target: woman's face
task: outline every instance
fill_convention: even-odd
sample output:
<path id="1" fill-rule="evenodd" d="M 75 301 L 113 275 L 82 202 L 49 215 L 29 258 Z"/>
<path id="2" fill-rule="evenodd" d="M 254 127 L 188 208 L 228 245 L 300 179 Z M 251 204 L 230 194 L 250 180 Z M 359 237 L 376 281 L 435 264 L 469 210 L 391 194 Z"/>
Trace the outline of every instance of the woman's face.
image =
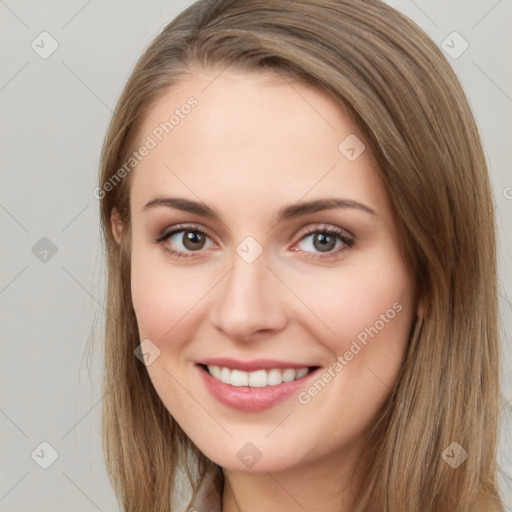
<path id="1" fill-rule="evenodd" d="M 246 472 L 276 471 L 348 457 L 361 443 L 390 394 L 401 367 L 414 315 L 413 283 L 402 258 L 389 199 L 362 134 L 330 97 L 306 84 L 288 81 L 267 81 L 270 75 L 224 71 L 192 75 L 162 97 L 146 118 L 139 136 L 139 161 L 132 172 L 130 208 L 132 220 L 131 285 L 134 309 L 150 378 L 166 408 L 204 454 L 223 467 Z M 205 363 L 226 368 L 206 372 Z M 113 230 L 118 239 L 121 226 L 113 221 Z M 300 368 L 318 369 L 303 376 Z M 328 209 L 319 202 L 333 201 Z"/>

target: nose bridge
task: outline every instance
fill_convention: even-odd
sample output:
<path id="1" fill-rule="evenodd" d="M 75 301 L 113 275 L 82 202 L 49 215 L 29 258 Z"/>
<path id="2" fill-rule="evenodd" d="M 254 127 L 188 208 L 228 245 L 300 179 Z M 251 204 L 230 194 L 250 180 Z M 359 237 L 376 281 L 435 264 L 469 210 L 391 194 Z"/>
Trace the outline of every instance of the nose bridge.
<path id="1" fill-rule="evenodd" d="M 246 339 L 259 330 L 271 330 L 280 329 L 285 323 L 285 312 L 282 304 L 279 299 L 278 283 L 271 283 L 275 278 L 267 267 L 268 261 L 265 252 L 253 259 L 254 253 L 251 257 L 247 257 L 251 250 L 243 252 L 248 247 L 242 243 L 233 255 L 231 270 L 220 285 L 214 300 L 212 322 L 226 335 L 234 339 Z"/>

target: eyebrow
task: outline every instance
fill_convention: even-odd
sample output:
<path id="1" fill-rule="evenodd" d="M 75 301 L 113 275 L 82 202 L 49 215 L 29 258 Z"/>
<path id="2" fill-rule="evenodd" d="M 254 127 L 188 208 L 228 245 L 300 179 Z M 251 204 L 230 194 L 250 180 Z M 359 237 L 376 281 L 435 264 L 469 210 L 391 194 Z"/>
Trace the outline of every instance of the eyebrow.
<path id="1" fill-rule="evenodd" d="M 276 222 L 281 222 L 286 220 L 329 209 L 344 208 L 358 209 L 371 215 L 377 215 L 373 209 L 361 203 L 350 199 L 336 198 L 326 198 L 287 205 L 278 211 L 274 217 Z M 214 210 L 204 203 L 177 197 L 158 197 L 145 204 L 143 208 L 143 213 L 158 207 L 163 207 L 172 208 L 210 218 L 220 220 L 220 216 Z"/>

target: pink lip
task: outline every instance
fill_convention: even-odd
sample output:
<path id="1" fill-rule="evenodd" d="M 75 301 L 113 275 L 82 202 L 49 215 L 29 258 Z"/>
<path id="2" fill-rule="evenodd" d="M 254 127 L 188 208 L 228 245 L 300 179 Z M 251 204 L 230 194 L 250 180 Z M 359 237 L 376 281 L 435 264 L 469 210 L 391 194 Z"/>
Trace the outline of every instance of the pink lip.
<path id="1" fill-rule="evenodd" d="M 258 359 L 249 361 L 245 361 L 228 358 L 207 358 L 209 359 L 202 360 L 197 363 L 207 365 L 214 365 L 231 369 L 236 369 L 249 372 L 264 369 L 285 369 L 289 368 L 293 369 L 308 368 L 314 365 L 307 363 L 304 364 L 298 363 L 266 359 Z"/>
<path id="2" fill-rule="evenodd" d="M 261 387 L 239 386 L 239 387 L 224 383 L 216 379 L 203 367 L 196 363 L 196 367 L 207 388 L 216 399 L 223 404 L 235 409 L 248 412 L 257 412 L 271 407 L 281 402 L 293 394 L 296 394 L 306 387 L 307 381 L 321 369 L 321 367 L 301 378 L 285 383 L 273 386 Z M 271 368 L 276 368 L 275 363 Z"/>

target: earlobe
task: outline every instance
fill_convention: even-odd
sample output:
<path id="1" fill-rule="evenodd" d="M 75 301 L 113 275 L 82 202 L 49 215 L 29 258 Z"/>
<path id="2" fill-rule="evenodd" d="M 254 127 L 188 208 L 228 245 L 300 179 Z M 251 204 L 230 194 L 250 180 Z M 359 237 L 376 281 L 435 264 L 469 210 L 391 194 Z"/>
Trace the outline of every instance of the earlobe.
<path id="1" fill-rule="evenodd" d="M 118 211 L 116 208 L 113 208 L 111 214 L 111 225 L 113 236 L 118 246 L 121 242 L 123 225 Z"/>

